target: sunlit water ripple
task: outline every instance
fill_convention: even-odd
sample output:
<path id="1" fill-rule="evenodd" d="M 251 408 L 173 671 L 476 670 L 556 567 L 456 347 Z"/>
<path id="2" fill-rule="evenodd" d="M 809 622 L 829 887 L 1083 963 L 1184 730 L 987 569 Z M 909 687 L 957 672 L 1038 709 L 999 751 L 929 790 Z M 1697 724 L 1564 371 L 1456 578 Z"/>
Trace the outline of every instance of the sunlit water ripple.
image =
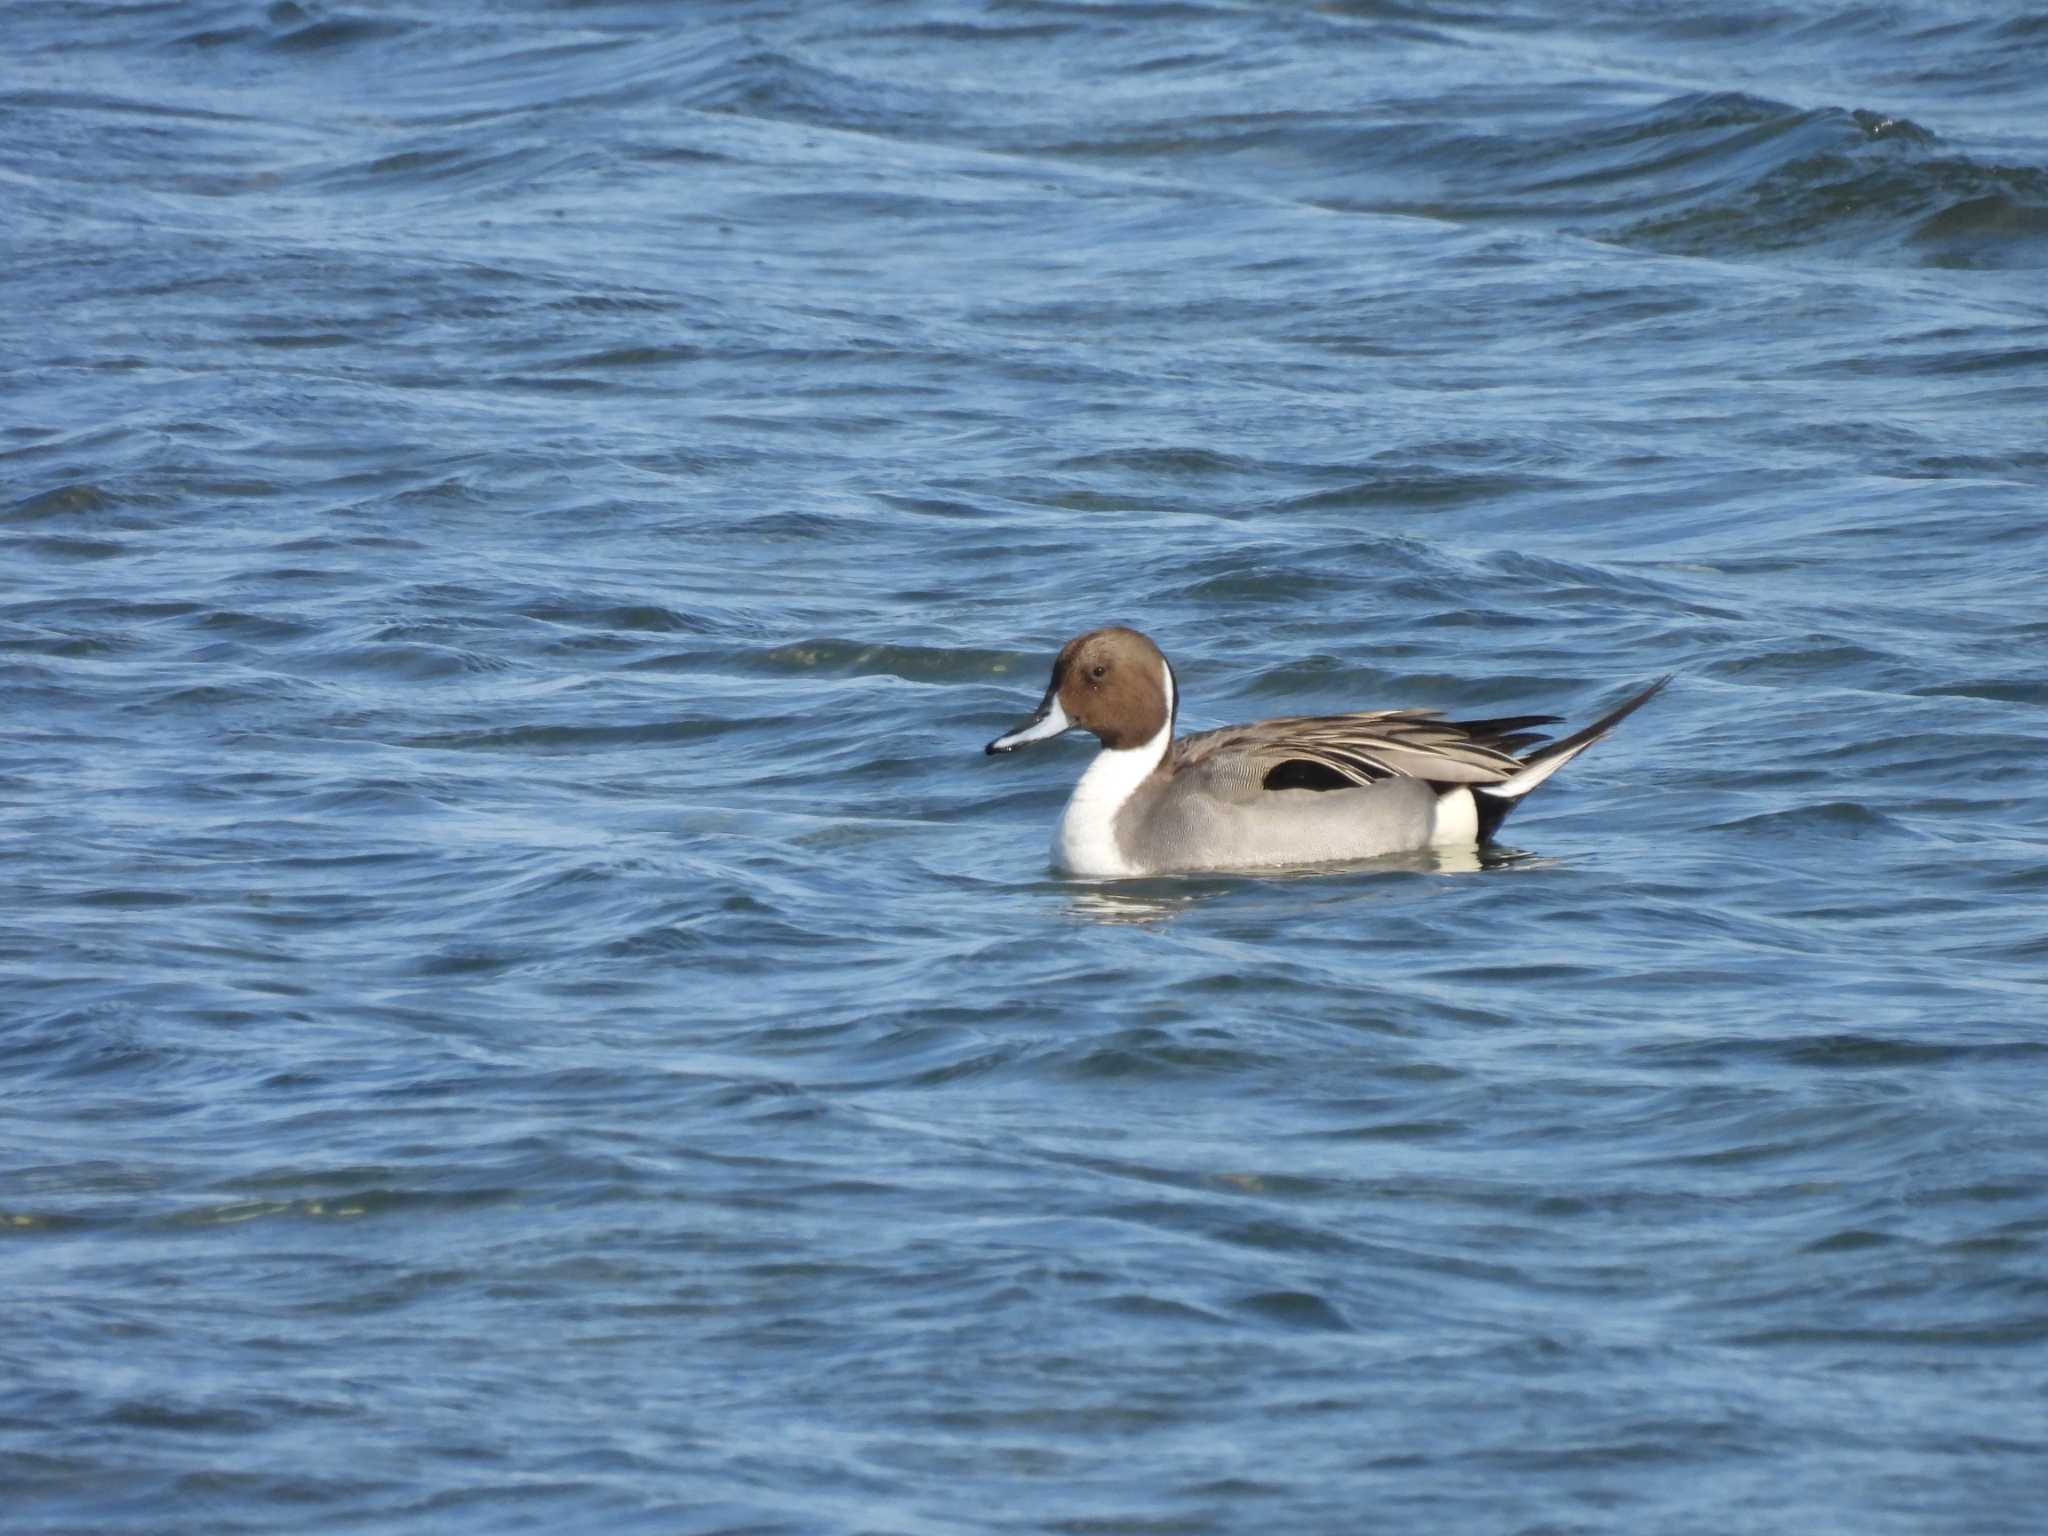
<path id="1" fill-rule="evenodd" d="M 0 1023 L 5 1530 L 1232 1531 L 2033 1532 L 2048 1485 L 2048 1029 L 2048 607 L 2048 24 L 1990 4 L 1776 7 L 1078 4 L 352 5 L 0 6 L 13 66 L 0 83 L 0 689 Z M 1110 619 L 1143 625 L 1176 660 L 1189 726 L 1339 707 L 1590 714 L 1665 671 L 1674 686 L 1518 812 L 1502 849 L 1300 875 L 1083 884 L 1053 874 L 1046 844 L 1083 749 L 989 761 L 979 745 L 1030 710 L 1062 638 Z"/>

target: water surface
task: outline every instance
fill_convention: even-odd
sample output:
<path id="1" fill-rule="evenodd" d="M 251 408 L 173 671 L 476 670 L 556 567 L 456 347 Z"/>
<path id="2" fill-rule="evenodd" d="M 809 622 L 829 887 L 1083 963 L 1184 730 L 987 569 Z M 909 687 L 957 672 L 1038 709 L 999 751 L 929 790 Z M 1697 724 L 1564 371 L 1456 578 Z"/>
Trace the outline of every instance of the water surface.
<path id="1" fill-rule="evenodd" d="M 2048 1033 L 2048 665 L 2048 25 L 1987 4 L 1761 7 L 1140 4 L 265 6 L 0 7 L 0 673 L 1 1447 L 11 1531 L 777 1532 L 1205 1531 L 2032 1532 L 2048 1486 Z M 1674 686 L 1517 812 L 1499 857 L 1404 860 L 1310 876 L 1077 884 L 1053 874 L 1046 845 L 1083 747 L 988 761 L 979 746 L 1028 712 L 1068 634 L 1135 622 L 1174 657 L 1192 729 L 1273 713 L 1397 706 L 1587 717 L 1664 671 Z"/>

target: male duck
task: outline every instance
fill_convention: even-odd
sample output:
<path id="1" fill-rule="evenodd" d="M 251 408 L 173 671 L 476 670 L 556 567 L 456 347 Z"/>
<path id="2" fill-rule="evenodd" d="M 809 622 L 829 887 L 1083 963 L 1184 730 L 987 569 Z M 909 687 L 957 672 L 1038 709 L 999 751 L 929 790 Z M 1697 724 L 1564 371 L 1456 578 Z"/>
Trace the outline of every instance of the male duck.
<path id="1" fill-rule="evenodd" d="M 1070 874 L 1091 877 L 1123 877 L 1362 859 L 1435 847 L 1470 847 L 1489 839 L 1521 798 L 1654 696 L 1670 679 L 1660 678 L 1584 729 L 1551 743 L 1530 728 L 1558 723 L 1560 717 L 1536 715 L 1451 723 L 1424 709 L 1271 719 L 1173 739 L 1179 692 L 1173 670 L 1153 641 L 1133 629 L 1111 626 L 1076 636 L 1058 654 L 1042 704 L 1028 722 L 987 744 L 987 754 L 1005 753 L 1079 728 L 1096 734 L 1103 749 L 1081 776 L 1053 839 L 1055 858 Z"/>

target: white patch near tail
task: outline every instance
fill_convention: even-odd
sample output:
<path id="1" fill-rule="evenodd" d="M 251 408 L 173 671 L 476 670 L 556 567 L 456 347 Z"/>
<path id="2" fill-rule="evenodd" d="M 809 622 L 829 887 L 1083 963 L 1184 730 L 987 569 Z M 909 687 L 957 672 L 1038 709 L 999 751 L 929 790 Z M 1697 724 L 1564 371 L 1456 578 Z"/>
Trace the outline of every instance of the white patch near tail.
<path id="1" fill-rule="evenodd" d="M 1471 789 L 1461 785 L 1442 792 L 1437 799 L 1430 846 L 1437 848 L 1461 847 L 1477 845 L 1479 824 L 1477 808 Z"/>

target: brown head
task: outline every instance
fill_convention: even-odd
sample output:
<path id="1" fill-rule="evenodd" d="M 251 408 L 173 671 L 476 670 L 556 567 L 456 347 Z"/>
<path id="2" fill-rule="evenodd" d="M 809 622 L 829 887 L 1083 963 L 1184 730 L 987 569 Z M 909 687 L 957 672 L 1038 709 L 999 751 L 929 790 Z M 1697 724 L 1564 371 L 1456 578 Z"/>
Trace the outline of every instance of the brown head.
<path id="1" fill-rule="evenodd" d="M 1107 750 L 1128 750 L 1146 745 L 1172 724 L 1177 704 L 1177 688 L 1169 664 L 1151 639 L 1130 628 L 1112 627 L 1090 631 L 1067 642 L 1054 662 L 1051 680 L 1037 713 L 1020 727 L 987 744 L 986 753 L 1007 752 L 1078 728 L 1094 733 Z"/>

